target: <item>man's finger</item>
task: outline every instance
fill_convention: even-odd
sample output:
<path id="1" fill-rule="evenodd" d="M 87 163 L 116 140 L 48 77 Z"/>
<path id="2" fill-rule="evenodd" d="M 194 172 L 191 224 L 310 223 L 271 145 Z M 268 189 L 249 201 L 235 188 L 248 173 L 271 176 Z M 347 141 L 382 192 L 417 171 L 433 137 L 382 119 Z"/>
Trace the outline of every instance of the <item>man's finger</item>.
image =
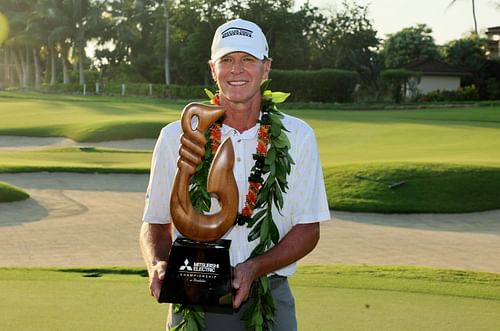
<path id="1" fill-rule="evenodd" d="M 153 267 L 154 273 L 153 277 L 157 276 L 156 277 L 160 280 L 163 280 L 165 276 L 166 271 L 167 263 L 166 261 L 158 261 Z"/>

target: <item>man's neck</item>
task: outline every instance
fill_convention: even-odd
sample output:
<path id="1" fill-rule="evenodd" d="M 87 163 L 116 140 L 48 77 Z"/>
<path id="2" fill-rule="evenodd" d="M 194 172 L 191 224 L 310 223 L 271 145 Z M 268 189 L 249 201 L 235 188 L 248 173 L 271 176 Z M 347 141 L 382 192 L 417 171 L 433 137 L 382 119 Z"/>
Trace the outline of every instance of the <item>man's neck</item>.
<path id="1" fill-rule="evenodd" d="M 260 115 L 260 106 L 261 100 L 259 95 L 259 99 L 254 99 L 249 102 L 245 103 L 233 103 L 227 100 L 221 100 L 221 104 L 226 110 L 226 116 L 223 123 L 237 130 L 241 133 L 255 126 Z"/>

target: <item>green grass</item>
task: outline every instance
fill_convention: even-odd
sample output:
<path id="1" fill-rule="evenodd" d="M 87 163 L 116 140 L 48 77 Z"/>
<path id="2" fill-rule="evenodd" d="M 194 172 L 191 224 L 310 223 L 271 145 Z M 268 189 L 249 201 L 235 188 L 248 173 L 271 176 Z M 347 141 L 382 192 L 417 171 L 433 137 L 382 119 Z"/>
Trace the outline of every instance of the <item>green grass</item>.
<path id="1" fill-rule="evenodd" d="M 419 109 L 399 111 L 340 111 L 318 110 L 294 110 L 288 112 L 305 120 L 314 128 L 318 141 L 322 163 L 326 168 L 346 164 L 384 162 L 421 162 L 500 166 L 500 106 L 488 107 L 441 109 Z"/>
<path id="2" fill-rule="evenodd" d="M 333 209 L 347 211 L 357 211 L 391 213 L 455 213 L 490 210 L 500 208 L 500 195 L 497 190 L 500 185 L 500 167 L 420 163 L 379 163 L 375 164 L 366 164 L 344 165 L 325 169 L 324 173 L 329 205 Z M 396 184 L 392 189 L 390 184 Z"/>
<path id="3" fill-rule="evenodd" d="M 324 167 L 336 166 L 344 164 L 375 162 L 426 162 L 500 166 L 500 105 L 488 107 L 422 109 L 382 111 L 343 111 L 300 109 L 286 109 L 286 104 L 282 107 L 286 112 L 306 120 L 315 130 Z M 48 98 L 43 94 L 44 99 L 1 97 L 5 93 L 0 93 L 0 135 L 41 136 L 64 136 L 79 141 L 100 141 L 136 138 L 156 138 L 161 127 L 179 117 L 182 104 L 144 98 L 58 97 Z"/>
<path id="4" fill-rule="evenodd" d="M 60 171 L 65 172 L 88 172 L 111 173 L 148 173 L 151 159 L 151 152 L 139 150 L 124 150 L 100 147 L 66 147 L 62 148 L 53 148 L 30 151 L 0 151 L 0 172 L 6 173 L 47 171 L 52 172 Z"/>
<path id="5" fill-rule="evenodd" d="M 17 187 L 4 182 L 0 182 L 0 202 L 11 202 L 24 200 L 29 198 L 29 194 Z"/>
<path id="6" fill-rule="evenodd" d="M 179 118 L 182 106 L 177 104 L 166 104 L 160 100 L 140 98 L 125 99 L 111 98 L 87 98 L 55 97 L 51 99 L 32 99 L 4 98 L 0 97 L 0 135 L 7 135 L 41 137 L 47 137 L 64 136 L 80 142 L 90 142 L 112 140 L 122 140 L 136 138 L 156 138 L 164 125 Z"/>
<path id="7" fill-rule="evenodd" d="M 307 331 L 328 330 L 495 330 L 500 322 L 500 275 L 496 274 L 400 267 L 342 266 L 302 266 L 291 279 L 291 286 L 296 298 L 299 329 Z M 1 268 L 0 273 L 0 291 L 2 295 L 0 302 L 0 330 L 73 330 L 158 330 L 164 328 L 166 305 L 156 304 L 149 295 L 144 270 L 131 268 L 59 269 L 17 269 Z"/>
<path id="8" fill-rule="evenodd" d="M 402 110 L 338 111 L 323 109 L 284 109 L 289 113 L 305 120 L 315 129 L 326 181 L 329 204 L 332 209 L 356 211 L 395 212 L 466 212 L 500 208 L 500 197 L 494 189 L 500 186 L 500 105 L 496 103 L 489 107 L 473 106 L 463 108 L 409 109 Z M 80 141 L 100 141 L 139 138 L 156 138 L 161 127 L 179 117 L 183 103 L 143 98 L 83 97 L 79 96 L 53 97 L 45 95 L 28 95 L 21 97 L 17 94 L 0 93 L 0 135 L 53 136 L 65 136 Z M 0 151 L 0 172 L 45 171 L 102 172 L 148 172 L 151 154 L 147 152 L 98 148 L 91 150 L 66 148 L 31 151 Z M 389 189 L 385 185 L 357 179 L 357 175 L 388 181 L 406 180 L 406 184 L 395 189 Z"/>

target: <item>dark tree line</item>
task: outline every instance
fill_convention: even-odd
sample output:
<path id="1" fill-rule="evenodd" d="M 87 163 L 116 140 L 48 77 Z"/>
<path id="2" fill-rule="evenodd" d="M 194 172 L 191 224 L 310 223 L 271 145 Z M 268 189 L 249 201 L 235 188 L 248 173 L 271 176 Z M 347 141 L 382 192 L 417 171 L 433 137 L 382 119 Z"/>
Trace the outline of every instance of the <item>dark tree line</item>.
<path id="1" fill-rule="evenodd" d="M 210 80 L 207 63 L 210 53 L 211 38 L 218 25 L 230 19 L 238 17 L 255 21 L 262 27 L 268 39 L 275 69 L 304 69 L 337 68 L 359 70 L 362 76 L 370 77 L 379 42 L 365 8 L 346 1 L 339 13 L 329 16 L 307 2 L 297 10 L 293 10 L 293 0 L 264 1 L 260 0 L 110 0 L 106 1 L 90 0 L 1 0 L 0 9 L 9 19 L 11 27 L 11 35 L 1 48 L 0 54 L 4 64 L 11 66 L 11 79 L 23 86 L 69 82 L 71 69 L 76 69 L 80 84 L 85 83 L 85 71 L 93 67 L 100 70 L 103 77 L 113 79 L 124 75 L 139 80 L 156 83 L 164 83 L 168 74 L 172 83 L 185 84 L 203 84 Z M 97 46 L 93 59 L 86 58 L 84 49 L 89 42 Z"/>
<path id="2" fill-rule="evenodd" d="M 287 70 L 296 69 L 308 70 L 330 68 L 357 71 L 362 88 L 377 89 L 381 70 L 395 67 L 413 60 L 423 58 L 441 58 L 456 64 L 469 65 L 480 68 L 486 57 L 481 39 L 476 34 L 441 47 L 436 45 L 430 28 L 424 25 L 411 26 L 380 40 L 368 14 L 368 8 L 349 0 L 344 1 L 336 13 L 325 13 L 307 2 L 296 10 L 291 0 L 40 0 L 1 0 L 0 11 L 8 17 L 11 28 L 11 35 L 0 47 L 0 78 L 0 84 L 38 87 L 42 84 L 85 83 L 87 74 L 98 75 L 100 81 L 117 81 L 182 84 L 209 84 L 211 80 L 207 64 L 212 37 L 217 26 L 230 19 L 239 17 L 257 22 L 267 36 L 274 68 Z M 86 57 L 84 48 L 93 44 L 95 50 L 93 58 Z M 474 54 L 473 60 L 468 56 L 469 52 Z"/>

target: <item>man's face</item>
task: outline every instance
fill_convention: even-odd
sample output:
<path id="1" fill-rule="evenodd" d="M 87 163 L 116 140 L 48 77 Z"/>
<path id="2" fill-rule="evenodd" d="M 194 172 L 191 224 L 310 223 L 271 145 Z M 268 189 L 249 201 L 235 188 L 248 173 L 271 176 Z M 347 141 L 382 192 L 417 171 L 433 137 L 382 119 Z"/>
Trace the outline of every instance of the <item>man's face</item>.
<path id="1" fill-rule="evenodd" d="M 210 62 L 212 75 L 218 86 L 222 97 L 227 99 L 232 102 L 239 103 L 248 101 L 260 94 L 260 85 L 263 80 L 267 79 L 271 65 L 271 60 L 260 60 L 244 52 L 234 52 L 226 55 L 214 62 Z"/>

